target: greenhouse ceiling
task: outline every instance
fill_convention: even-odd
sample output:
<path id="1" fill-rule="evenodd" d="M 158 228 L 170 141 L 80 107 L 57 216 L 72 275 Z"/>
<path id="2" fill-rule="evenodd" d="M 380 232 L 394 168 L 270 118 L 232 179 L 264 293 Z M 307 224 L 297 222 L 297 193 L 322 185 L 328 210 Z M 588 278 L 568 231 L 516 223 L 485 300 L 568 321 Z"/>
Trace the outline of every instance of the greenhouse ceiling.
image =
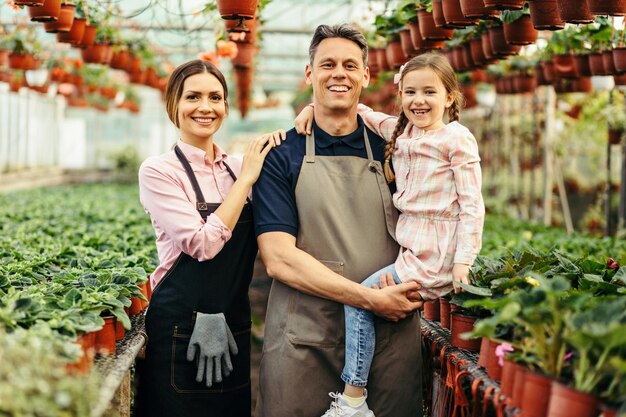
<path id="1" fill-rule="evenodd" d="M 323 23 L 328 24 L 351 22 L 368 29 L 372 26 L 376 15 L 385 11 L 386 7 L 394 7 L 397 1 L 362 0 L 272 0 L 261 12 L 262 25 L 260 31 L 259 51 L 256 57 L 255 86 L 266 91 L 293 91 L 302 81 L 307 58 L 308 44 L 316 26 Z M 214 50 L 217 37 L 224 32 L 224 24 L 217 11 L 200 13 L 209 2 L 201 0 L 94 0 L 89 3 L 112 11 L 114 24 L 119 27 L 124 35 L 146 37 L 154 46 L 155 52 L 165 57 L 173 66 L 188 60 L 197 57 L 199 53 Z M 29 19 L 26 10 L 15 11 L 4 4 L 0 9 L 0 22 L 7 27 Z M 223 59 L 220 64 L 223 72 L 230 72 L 230 63 L 228 59 Z M 41 31 L 41 38 L 44 42 L 53 36 Z M 64 48 L 66 44 L 50 43 L 52 48 Z"/>

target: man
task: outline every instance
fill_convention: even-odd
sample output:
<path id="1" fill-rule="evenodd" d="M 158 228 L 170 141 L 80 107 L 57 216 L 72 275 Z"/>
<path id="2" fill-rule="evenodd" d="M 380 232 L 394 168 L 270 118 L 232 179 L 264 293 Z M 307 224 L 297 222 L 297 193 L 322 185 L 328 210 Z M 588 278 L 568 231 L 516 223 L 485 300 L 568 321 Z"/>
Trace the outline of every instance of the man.
<path id="1" fill-rule="evenodd" d="M 343 384 L 340 378 L 344 359 L 344 326 L 343 303 L 367 309 L 386 319 L 376 324 L 377 344 L 369 381 L 369 405 L 377 417 L 421 417 L 421 358 L 418 314 L 411 313 L 421 305 L 415 282 L 392 286 L 390 277 L 381 281 L 381 289 L 366 288 L 358 283 L 384 266 L 393 263 L 398 253 L 398 246 L 394 239 L 397 216 L 382 169 L 385 142 L 365 126 L 356 111 L 361 89 L 368 86 L 367 45 L 362 33 L 347 25 L 330 26 L 322 25 L 316 29 L 309 49 L 310 61 L 305 70 L 306 82 L 312 86 L 315 104 L 313 134 L 305 139 L 292 129 L 281 147 L 270 152 L 254 191 L 255 228 L 262 258 L 273 281 L 265 324 L 265 338 L 260 373 L 260 395 L 256 417 L 320 417 L 328 407 L 328 393 L 341 390 Z"/>

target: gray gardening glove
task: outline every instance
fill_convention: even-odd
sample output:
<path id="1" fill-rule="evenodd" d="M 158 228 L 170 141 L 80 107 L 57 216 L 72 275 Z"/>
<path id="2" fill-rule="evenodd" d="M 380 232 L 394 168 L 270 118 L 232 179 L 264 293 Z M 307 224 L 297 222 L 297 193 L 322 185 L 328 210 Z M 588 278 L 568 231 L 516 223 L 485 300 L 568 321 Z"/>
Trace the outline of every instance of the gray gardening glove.
<path id="1" fill-rule="evenodd" d="M 206 377 L 206 386 L 211 387 L 213 383 L 221 383 L 223 377 L 227 377 L 233 369 L 232 363 L 230 357 L 231 353 L 236 355 L 238 351 L 234 338 L 227 324 L 223 313 L 213 314 L 197 313 L 194 329 L 192 333 L 187 352 L 187 361 L 193 361 L 196 357 L 196 353 L 198 353 L 198 365 L 196 379 L 197 382 L 201 382 Z"/>

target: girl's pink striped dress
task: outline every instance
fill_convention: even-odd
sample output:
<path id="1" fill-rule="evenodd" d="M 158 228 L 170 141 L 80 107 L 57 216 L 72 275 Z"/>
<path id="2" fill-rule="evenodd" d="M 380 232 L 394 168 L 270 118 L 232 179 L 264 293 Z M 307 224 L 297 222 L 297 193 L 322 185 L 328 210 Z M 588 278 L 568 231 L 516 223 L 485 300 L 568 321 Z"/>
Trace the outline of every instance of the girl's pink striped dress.
<path id="1" fill-rule="evenodd" d="M 458 122 L 452 122 L 437 130 L 423 131 L 409 122 L 403 133 L 397 138 L 392 160 L 396 178 L 397 190 L 393 197 L 394 204 L 400 212 L 396 233 L 396 238 L 401 247 L 395 266 L 401 281 L 416 280 L 422 285 L 420 293 L 424 300 L 435 299 L 452 290 L 452 268 L 455 263 L 472 265 L 481 248 L 485 210 L 481 192 L 481 171 L 477 143 L 472 133 Z M 397 118 L 373 110 L 363 105 L 359 105 L 359 113 L 368 127 L 387 140 L 391 138 Z"/>

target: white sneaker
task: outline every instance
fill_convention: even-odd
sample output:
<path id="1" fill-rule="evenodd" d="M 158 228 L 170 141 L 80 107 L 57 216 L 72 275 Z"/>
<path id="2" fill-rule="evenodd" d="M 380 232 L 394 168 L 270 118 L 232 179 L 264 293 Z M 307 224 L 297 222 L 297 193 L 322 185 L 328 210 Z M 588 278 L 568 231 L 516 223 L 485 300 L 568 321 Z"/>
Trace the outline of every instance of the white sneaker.
<path id="1" fill-rule="evenodd" d="M 330 392 L 329 396 L 334 399 L 329 408 L 322 416 L 323 417 L 375 417 L 374 413 L 369 409 L 367 404 L 365 401 L 359 406 L 355 408 L 347 403 L 344 398 L 343 394 Z"/>

